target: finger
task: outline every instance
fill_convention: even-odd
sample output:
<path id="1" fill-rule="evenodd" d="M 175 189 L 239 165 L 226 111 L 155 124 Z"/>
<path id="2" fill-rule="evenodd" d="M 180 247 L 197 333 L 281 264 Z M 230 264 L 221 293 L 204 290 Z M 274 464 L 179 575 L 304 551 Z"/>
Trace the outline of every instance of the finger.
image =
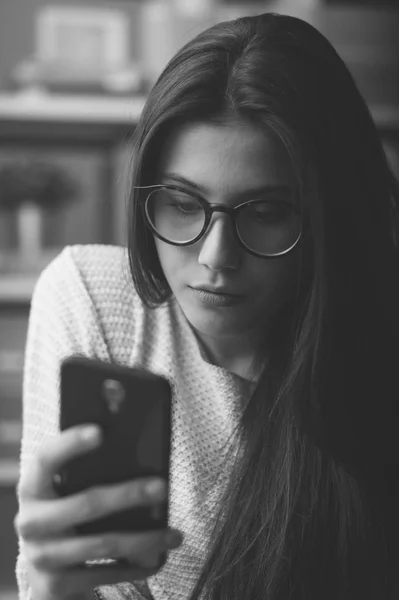
<path id="1" fill-rule="evenodd" d="M 160 554 L 177 547 L 182 543 L 182 537 L 179 531 L 173 530 L 162 530 L 162 531 L 138 533 L 133 534 L 107 533 L 100 536 L 82 536 L 48 540 L 37 544 L 26 544 L 25 553 L 28 560 L 36 569 L 48 571 L 57 571 L 75 566 L 90 561 L 108 558 L 117 559 L 126 559 L 133 564 L 150 568 L 155 567 L 160 561 Z"/>
<path id="2" fill-rule="evenodd" d="M 160 567 L 152 568 L 141 568 L 123 563 L 117 564 L 111 563 L 109 564 L 84 565 L 67 569 L 61 574 L 55 574 L 48 582 L 48 589 L 51 597 L 58 598 L 65 594 L 65 590 L 73 591 L 76 595 L 89 592 L 98 587 L 116 584 L 125 581 L 131 582 L 143 580 L 157 573 Z"/>
<path id="3" fill-rule="evenodd" d="M 100 518 L 120 510 L 137 507 L 150 506 L 165 500 L 167 493 L 166 483 L 162 479 L 150 478 L 144 478 L 118 484 L 112 484 L 105 486 L 94 487 L 79 493 L 66 497 L 47 500 L 30 500 L 28 508 L 24 509 L 23 501 L 21 505 L 21 510 L 15 521 L 15 527 L 19 535 L 26 540 L 60 535 L 61 532 L 71 529 L 77 525 Z"/>
<path id="4" fill-rule="evenodd" d="M 56 496 L 53 487 L 54 476 L 56 475 L 62 466 L 70 460 L 87 452 L 93 449 L 99 445 L 101 441 L 101 431 L 98 426 L 89 424 L 77 426 L 61 432 L 56 438 L 50 441 L 42 447 L 27 470 L 22 476 L 19 486 L 19 492 L 21 499 L 28 498 L 52 498 Z"/>

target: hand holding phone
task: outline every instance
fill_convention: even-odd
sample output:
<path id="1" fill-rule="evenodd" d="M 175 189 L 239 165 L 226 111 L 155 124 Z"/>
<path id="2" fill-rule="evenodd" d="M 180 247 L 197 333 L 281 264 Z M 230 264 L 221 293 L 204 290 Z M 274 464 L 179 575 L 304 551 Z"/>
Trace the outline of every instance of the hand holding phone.
<path id="1" fill-rule="evenodd" d="M 61 600 L 72 597 L 81 598 L 92 597 L 93 588 L 125 581 L 136 581 L 143 580 L 156 573 L 163 564 L 158 558 L 168 550 L 178 547 L 181 542 L 181 535 L 175 530 L 159 529 L 143 532 L 104 532 L 80 536 L 75 533 L 77 527 L 93 519 L 98 522 L 116 510 L 122 511 L 129 508 L 151 507 L 164 498 L 167 492 L 166 485 L 157 492 L 149 492 L 147 485 L 154 477 L 139 478 L 121 483 L 94 487 L 60 498 L 52 487 L 54 477 L 65 465 L 96 451 L 101 446 L 102 438 L 98 427 L 80 425 L 69 428 L 54 439 L 43 445 L 24 474 L 19 486 L 20 506 L 15 521 L 15 529 L 23 541 L 24 561 L 27 567 L 29 585 L 33 596 L 39 600 Z M 107 564 L 87 565 L 87 561 L 94 561 L 107 557 L 112 557 L 120 561 Z"/>

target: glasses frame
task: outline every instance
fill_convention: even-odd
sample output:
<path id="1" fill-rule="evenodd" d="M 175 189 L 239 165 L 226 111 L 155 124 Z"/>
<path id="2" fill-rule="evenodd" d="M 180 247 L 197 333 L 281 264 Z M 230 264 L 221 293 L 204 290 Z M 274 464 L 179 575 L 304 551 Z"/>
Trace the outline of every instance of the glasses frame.
<path id="1" fill-rule="evenodd" d="M 264 203 L 264 200 L 249 200 L 231 208 L 224 205 L 210 203 L 199 195 L 190 192 L 177 185 L 172 185 L 156 184 L 149 186 L 135 186 L 135 189 L 142 190 L 150 190 L 145 199 L 141 204 L 142 213 L 147 226 L 156 237 L 162 241 L 171 245 L 183 247 L 193 245 L 203 237 L 208 229 L 212 216 L 216 212 L 224 213 L 229 217 L 232 224 L 236 239 L 239 245 L 250 254 L 259 258 L 272 259 L 281 257 L 286 255 L 296 247 L 302 237 L 303 231 L 303 222 L 301 222 L 301 227 L 298 235 L 294 243 L 287 249 L 281 252 L 273 254 L 260 254 L 248 248 L 241 238 L 238 230 L 236 216 L 244 207 L 253 204 Z M 194 198 L 200 203 L 204 210 L 205 214 L 205 219 L 203 227 L 201 231 L 194 239 L 187 242 L 173 242 L 159 234 L 153 225 L 148 214 L 148 201 L 152 194 L 160 189 L 174 190 L 186 193 Z M 302 215 L 302 211 L 297 201 L 294 205 L 296 215 Z"/>

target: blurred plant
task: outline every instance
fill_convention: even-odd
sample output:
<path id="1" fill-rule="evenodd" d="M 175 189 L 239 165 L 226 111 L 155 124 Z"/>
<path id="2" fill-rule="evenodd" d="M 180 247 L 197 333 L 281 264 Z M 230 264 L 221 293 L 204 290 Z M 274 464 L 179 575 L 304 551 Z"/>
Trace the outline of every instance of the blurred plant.
<path id="1" fill-rule="evenodd" d="M 9 210 L 18 209 L 21 204 L 31 202 L 44 209 L 52 210 L 68 201 L 76 198 L 78 189 L 75 181 L 62 169 L 52 164 L 40 161 L 21 161 L 5 164 L 0 170 L 0 207 Z"/>

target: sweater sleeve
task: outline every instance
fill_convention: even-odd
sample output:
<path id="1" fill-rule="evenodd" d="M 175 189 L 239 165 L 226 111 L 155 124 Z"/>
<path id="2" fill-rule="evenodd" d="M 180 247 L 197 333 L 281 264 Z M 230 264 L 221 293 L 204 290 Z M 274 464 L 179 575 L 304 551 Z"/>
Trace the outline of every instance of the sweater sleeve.
<path id="1" fill-rule="evenodd" d="M 125 288 L 120 282 L 114 266 L 118 261 L 99 247 L 65 247 L 61 253 L 40 275 L 32 297 L 25 351 L 23 390 L 22 434 L 19 479 L 17 487 L 18 499 L 20 503 L 20 482 L 40 448 L 59 432 L 60 390 L 60 366 L 63 359 L 74 354 L 78 354 L 109 361 L 113 354 L 122 359 L 130 346 L 120 332 L 116 339 L 118 347 L 113 348 L 112 339 L 107 339 L 107 327 L 123 329 L 125 337 L 129 333 L 118 315 L 123 313 L 121 301 L 129 305 Z M 102 600 L 147 600 L 152 598 L 146 582 L 127 582 L 112 586 L 104 586 L 93 591 L 93 597 Z M 19 551 L 16 567 L 16 576 L 20 600 L 33 600 L 29 584 L 25 559 L 23 540 L 19 539 Z M 111 277 L 104 277 L 104 269 L 110 271 Z M 107 317 L 110 306 L 115 307 Z"/>
<path id="2" fill-rule="evenodd" d="M 94 311 L 67 247 L 40 275 L 32 297 L 25 351 L 22 408 L 22 432 L 19 480 L 17 486 L 17 496 L 20 503 L 20 482 L 38 451 L 47 440 L 59 432 L 59 373 L 61 361 L 68 356 L 77 353 L 93 356 L 99 353 L 105 359 L 106 351 L 96 320 Z M 20 600 L 30 600 L 30 593 L 24 556 L 23 540 L 19 539 L 19 553 L 16 566 L 16 575 Z"/>

